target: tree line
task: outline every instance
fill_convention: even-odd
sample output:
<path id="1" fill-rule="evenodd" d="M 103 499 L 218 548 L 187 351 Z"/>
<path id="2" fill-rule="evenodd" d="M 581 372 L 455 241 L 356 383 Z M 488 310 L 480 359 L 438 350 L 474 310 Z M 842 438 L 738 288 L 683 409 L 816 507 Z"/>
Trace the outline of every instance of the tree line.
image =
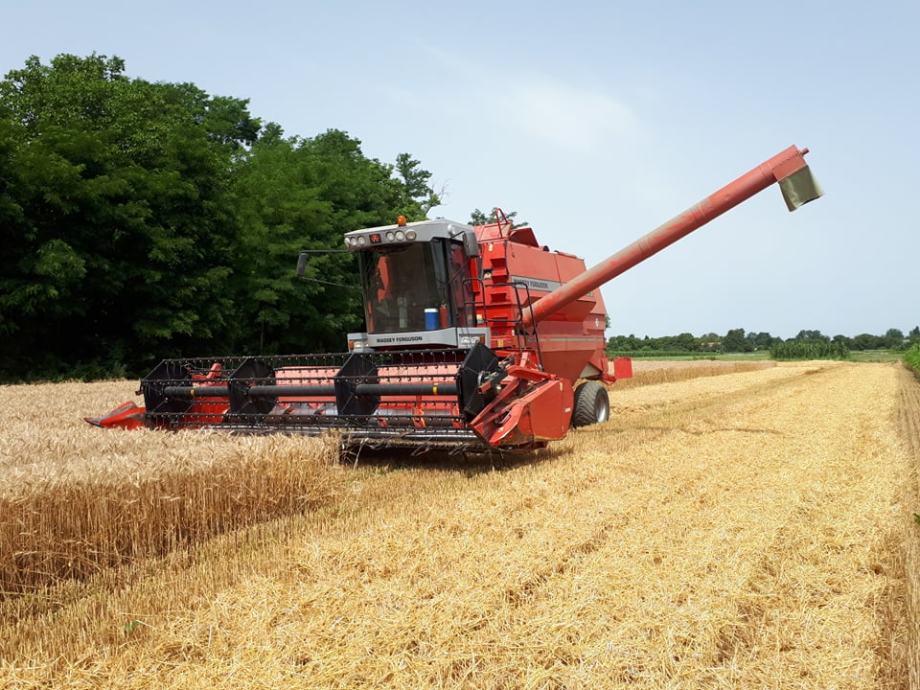
<path id="1" fill-rule="evenodd" d="M 361 294 L 353 288 L 356 268 L 352 254 L 336 253 L 312 255 L 302 281 L 292 271 L 298 250 L 340 248 L 343 233 L 357 228 L 392 223 L 399 214 L 416 221 L 441 202 L 420 162 L 405 152 L 390 164 L 365 156 L 359 140 L 337 129 L 310 137 L 286 135 L 281 126 L 251 114 L 247 99 L 209 94 L 192 83 L 153 82 L 127 76 L 123 59 L 94 54 L 87 57 L 63 54 L 44 64 L 34 56 L 0 80 L 0 380 L 138 375 L 163 357 L 197 354 L 303 352 L 342 349 L 344 333 L 362 328 Z M 769 349 L 788 340 L 835 343 L 852 350 L 905 347 L 920 340 L 920 327 L 905 334 L 892 328 L 883 335 L 825 336 L 818 331 L 804 331 L 785 341 L 768 333 L 733 329 L 724 335 L 687 333 L 659 338 L 614 335 L 607 344 L 610 352 L 744 352 Z M 475 209 L 472 223 L 494 222 L 495 214 Z"/>
<path id="2" fill-rule="evenodd" d="M 829 347 L 816 347 L 815 351 L 836 352 L 885 349 L 905 350 L 920 343 L 920 326 L 915 326 L 906 334 L 898 328 L 890 328 L 882 335 L 863 333 L 852 337 L 844 335 L 826 336 L 819 330 L 802 330 L 793 337 L 785 339 L 774 336 L 767 332 L 746 332 L 743 328 L 731 329 L 725 334 L 708 333 L 698 336 L 688 333 L 653 338 L 648 336 L 640 338 L 634 335 L 617 335 L 608 339 L 607 350 L 612 353 L 673 352 L 702 353 L 740 353 L 773 350 L 785 352 L 784 345 L 803 343 Z"/>
<path id="3" fill-rule="evenodd" d="M 439 200 L 429 184 L 431 175 L 407 153 L 390 164 L 365 156 L 359 140 L 335 129 L 312 137 L 287 136 L 279 125 L 253 116 L 245 99 L 209 94 L 193 84 L 152 82 L 126 76 L 124 60 L 95 54 L 85 57 L 62 54 L 45 64 L 34 56 L 0 82 L 0 380 L 38 377 L 136 375 L 164 356 L 237 352 L 298 352 L 341 348 L 343 335 L 362 326 L 360 293 L 335 284 L 353 284 L 356 271 L 351 254 L 313 255 L 303 280 L 296 280 L 293 269 L 299 249 L 340 248 L 342 233 L 361 227 L 392 223 L 398 215 L 420 220 Z"/>

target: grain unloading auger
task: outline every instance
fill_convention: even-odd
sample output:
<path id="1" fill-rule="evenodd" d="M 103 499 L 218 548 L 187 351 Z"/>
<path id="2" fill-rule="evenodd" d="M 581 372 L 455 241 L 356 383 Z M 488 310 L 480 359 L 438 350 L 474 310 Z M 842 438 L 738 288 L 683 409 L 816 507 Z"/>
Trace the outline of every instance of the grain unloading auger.
<path id="1" fill-rule="evenodd" d="M 173 429 L 209 427 L 248 433 L 282 432 L 315 435 L 331 430 L 340 431 L 348 442 L 473 450 L 493 448 L 511 450 L 534 448 L 564 437 L 570 428 L 604 421 L 610 412 L 606 384 L 632 374 L 629 359 L 607 360 L 604 337 L 606 311 L 598 287 L 776 182 L 791 211 L 821 195 L 800 150 L 793 145 L 589 270 L 580 258 L 541 246 L 530 227 L 515 227 L 499 212 L 499 222 L 475 227 L 440 219 L 358 230 L 345 235 L 346 249 L 358 255 L 367 331 L 348 335 L 348 352 L 332 354 L 162 360 L 140 383 L 146 407 L 126 403 L 101 418 L 86 420 L 101 427 Z M 302 254 L 297 269 L 302 274 L 306 255 Z"/>

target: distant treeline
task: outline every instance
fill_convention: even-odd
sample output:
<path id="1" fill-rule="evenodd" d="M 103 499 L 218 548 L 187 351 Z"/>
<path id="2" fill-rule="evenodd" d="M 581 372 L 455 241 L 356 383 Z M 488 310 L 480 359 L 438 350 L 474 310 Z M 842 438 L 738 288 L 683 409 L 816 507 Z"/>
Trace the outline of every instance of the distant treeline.
<path id="1" fill-rule="evenodd" d="M 363 155 L 359 141 L 336 129 L 308 138 L 285 136 L 280 126 L 254 117 L 244 99 L 208 94 L 193 84 L 153 82 L 126 77 L 124 62 L 116 57 L 59 55 L 46 65 L 34 57 L 0 81 L 0 380 L 71 376 L 90 377 L 141 373 L 159 358 L 178 355 L 342 349 L 344 333 L 362 327 L 361 298 L 356 291 L 336 285 L 355 284 L 354 256 L 341 254 L 312 256 L 305 280 L 296 280 L 294 270 L 298 249 L 340 248 L 344 231 L 391 223 L 401 214 L 417 221 L 439 200 L 427 183 L 431 175 L 406 153 L 391 165 Z"/>
<path id="2" fill-rule="evenodd" d="M 852 337 L 843 335 L 826 336 L 818 330 L 802 330 L 795 337 L 786 339 L 775 337 L 766 332 L 747 332 L 743 329 L 731 329 L 724 335 L 709 333 L 699 336 L 688 333 L 654 338 L 647 336 L 640 338 L 634 335 L 620 335 L 609 338 L 607 348 L 609 353 L 658 353 L 672 355 L 691 353 L 740 353 L 760 351 L 793 352 L 805 352 L 804 348 L 798 347 L 794 350 L 784 346 L 796 344 L 811 344 L 815 353 L 822 351 L 826 357 L 835 357 L 846 351 L 855 351 L 884 349 L 905 350 L 916 344 L 920 344 L 920 326 L 915 326 L 906 334 L 898 328 L 888 329 L 884 335 L 860 334 Z"/>

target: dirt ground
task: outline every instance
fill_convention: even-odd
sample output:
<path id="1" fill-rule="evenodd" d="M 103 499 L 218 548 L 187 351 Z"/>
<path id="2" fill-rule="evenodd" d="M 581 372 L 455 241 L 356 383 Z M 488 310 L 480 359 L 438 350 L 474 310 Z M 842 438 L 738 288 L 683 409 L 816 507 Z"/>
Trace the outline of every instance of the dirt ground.
<path id="1" fill-rule="evenodd" d="M 394 688 L 904 688 L 917 679 L 917 537 L 920 386 L 896 364 L 800 363 L 612 391 L 612 421 L 580 430 L 540 454 L 510 462 L 380 455 L 357 458 L 357 466 L 332 468 L 343 489 L 335 501 L 311 511 L 210 539 L 196 547 L 32 596 L 0 602 L 0 686 L 9 687 L 209 688 L 213 687 Z"/>

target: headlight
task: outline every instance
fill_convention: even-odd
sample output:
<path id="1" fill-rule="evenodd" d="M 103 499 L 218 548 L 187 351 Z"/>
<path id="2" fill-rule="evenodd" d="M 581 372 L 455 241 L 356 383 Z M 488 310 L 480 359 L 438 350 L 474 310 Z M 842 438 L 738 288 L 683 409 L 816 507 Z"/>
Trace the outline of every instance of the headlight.
<path id="1" fill-rule="evenodd" d="M 397 241 L 403 241 L 407 238 L 405 234 L 402 230 L 398 230 L 395 234 L 395 237 Z"/>
<path id="2" fill-rule="evenodd" d="M 386 241 L 390 241 L 390 242 L 394 240 L 394 235 L 393 231 L 388 231 L 385 233 L 385 237 Z"/>
<path id="3" fill-rule="evenodd" d="M 350 247 L 351 245 L 351 239 L 347 237 L 345 237 L 344 240 L 346 247 Z"/>
<path id="4" fill-rule="evenodd" d="M 417 236 L 416 232 L 414 230 L 410 230 L 406 232 L 406 238 L 411 241 L 415 240 Z"/>
<path id="5" fill-rule="evenodd" d="M 357 242 L 359 246 L 365 246 L 367 243 L 367 238 L 364 236 L 360 236 L 357 238 Z"/>

